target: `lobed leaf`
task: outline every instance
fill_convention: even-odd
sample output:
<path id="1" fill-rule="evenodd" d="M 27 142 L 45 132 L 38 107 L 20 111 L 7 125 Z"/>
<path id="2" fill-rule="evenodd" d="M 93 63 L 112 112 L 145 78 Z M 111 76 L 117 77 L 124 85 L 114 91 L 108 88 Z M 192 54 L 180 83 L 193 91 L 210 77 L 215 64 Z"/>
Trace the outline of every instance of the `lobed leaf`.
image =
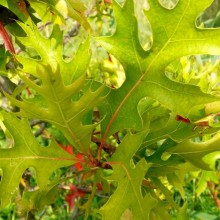
<path id="1" fill-rule="evenodd" d="M 209 170 L 210 169 L 207 163 L 206 163 L 201 159 L 206 155 L 216 151 L 219 151 L 220 137 L 220 135 L 218 134 L 214 136 L 214 137 L 207 141 L 199 143 L 193 142 L 190 140 L 186 140 L 180 143 L 176 146 L 172 148 L 171 148 L 167 151 L 172 154 L 179 155 L 186 160 L 190 162 L 195 165 L 195 166 L 205 170 Z"/>
<path id="2" fill-rule="evenodd" d="M 89 38 L 85 41 L 85 43 L 80 46 L 76 54 L 73 59 L 69 62 L 64 61 L 63 56 L 63 34 L 58 25 L 53 25 L 53 31 L 50 37 L 48 38 L 43 37 L 36 26 L 33 23 L 29 24 L 25 24 L 21 22 L 17 22 L 27 35 L 26 37 L 17 37 L 16 39 L 27 48 L 32 48 L 36 50 L 40 57 L 40 60 L 35 59 L 26 57 L 25 56 L 17 55 L 16 58 L 23 66 L 22 70 L 35 76 L 37 76 L 36 70 L 36 66 L 40 63 L 46 65 L 50 64 L 54 72 L 55 71 L 58 63 L 60 70 L 65 85 L 68 85 L 72 83 L 74 79 L 76 79 L 85 74 L 90 61 L 91 56 L 89 51 L 90 47 L 90 43 Z M 80 59 L 82 57 L 85 59 Z"/>
<path id="3" fill-rule="evenodd" d="M 64 86 L 59 69 L 54 73 L 49 66 L 45 67 L 39 67 L 38 72 L 37 72 L 40 77 L 42 81 L 42 86 L 39 86 L 25 76 L 21 75 L 20 76 L 25 83 L 36 91 L 42 96 L 44 105 L 42 105 L 42 99 L 34 99 L 34 103 L 28 100 L 19 101 L 12 97 L 7 94 L 5 94 L 10 101 L 21 109 L 18 115 L 25 117 L 41 119 L 41 120 L 49 122 L 55 125 L 62 131 L 65 136 L 73 146 L 82 152 L 87 153 L 89 148 L 91 134 L 97 125 L 93 124 L 83 125 L 82 121 L 86 113 L 99 103 L 103 98 L 99 96 L 103 91 L 103 86 L 94 91 L 90 88 L 76 101 L 72 100 L 72 96 L 78 93 L 82 87 L 86 78 L 82 77 L 78 79 L 69 86 Z"/>
<path id="4" fill-rule="evenodd" d="M 19 215 L 26 216 L 29 211 L 38 210 L 43 210 L 46 205 L 50 205 L 54 203 L 56 201 L 58 193 L 58 189 L 59 181 L 56 181 L 40 188 L 34 191 L 29 191 L 25 190 L 22 197 L 16 200 Z"/>
<path id="5" fill-rule="evenodd" d="M 46 187 L 49 182 L 49 178 L 52 173 L 57 169 L 63 167 L 68 166 L 78 161 L 74 156 L 67 153 L 58 146 L 55 141 L 52 141 L 48 147 L 43 147 L 38 144 L 32 132 L 26 119 L 19 119 L 11 114 L 10 113 L 2 112 L 4 119 L 4 124 L 9 131 L 12 136 L 14 141 L 14 145 L 12 148 L 4 149 L 0 149 L 1 160 L 0 161 L 1 176 L 0 189 L 0 193 L 1 207 L 4 207 L 10 203 L 12 198 L 16 196 L 18 192 L 19 183 L 24 172 L 27 168 L 32 167 L 36 170 L 36 177 L 39 188 Z"/>
<path id="6" fill-rule="evenodd" d="M 113 171 L 113 175 L 108 178 L 109 180 L 117 181 L 118 185 L 116 190 L 105 205 L 98 212 L 103 215 L 103 219 L 119 219 L 127 208 L 131 209 L 133 219 L 136 220 L 141 219 L 145 220 L 149 219 L 150 211 L 157 205 L 157 200 L 155 199 L 148 193 L 143 197 L 141 190 L 142 181 L 144 178 L 145 174 L 152 164 L 148 163 L 148 165 L 144 159 L 140 160 L 136 165 L 133 164 L 132 159 L 133 156 L 140 145 L 146 133 L 145 132 L 134 135 L 129 134 L 124 138 L 117 151 L 110 160 L 110 164 L 112 162 Z M 111 210 L 115 210 L 110 215 Z"/>
<path id="7" fill-rule="evenodd" d="M 142 129 L 142 121 L 137 109 L 138 102 L 144 97 L 150 97 L 158 101 L 166 108 L 186 118 L 190 115 L 191 110 L 196 106 L 200 106 L 199 110 L 204 109 L 207 104 L 217 101 L 219 101 L 219 97 L 212 96 L 204 93 L 196 86 L 175 82 L 169 79 L 165 75 L 165 68 L 171 62 L 180 57 L 192 54 L 211 54 L 215 55 L 219 54 L 219 36 L 220 30 L 216 29 L 210 31 L 199 29 L 195 26 L 195 21 L 198 15 L 208 6 L 211 1 L 196 2 L 188 0 L 180 1 L 173 10 L 168 10 L 162 7 L 158 2 L 150 1 L 150 10 L 146 14 L 151 24 L 153 37 L 153 42 L 152 46 L 148 51 L 144 51 L 140 45 L 138 38 L 137 23 L 134 12 L 133 0 L 127 0 L 122 8 L 115 0 L 113 4 L 116 23 L 116 31 L 112 37 L 100 37 L 96 38 L 98 42 L 119 60 L 123 66 L 126 73 L 126 80 L 122 87 L 111 92 L 107 99 L 109 104 L 108 108 L 104 109 L 103 112 L 109 109 L 106 119 L 102 122 L 104 133 L 104 139 L 109 135 L 119 130 L 126 128 L 132 128 L 138 130 Z M 183 34 L 183 30 L 187 30 L 187 32 Z M 205 116 L 205 112 L 199 116 Z"/>
<path id="8" fill-rule="evenodd" d="M 33 59 L 20 56 L 15 56 L 22 65 L 22 70 L 18 72 L 23 81 L 30 87 L 31 87 L 40 95 L 41 99 L 27 100 L 20 101 L 6 94 L 13 104 L 21 108 L 20 115 L 31 118 L 37 118 L 51 123 L 57 126 L 64 134 L 71 144 L 79 150 L 85 153 L 88 152 L 91 134 L 94 129 L 97 125 L 89 123 L 90 124 L 83 125 L 83 119 L 86 113 L 91 110 L 103 100 L 104 95 L 102 95 L 104 87 L 101 87 L 94 89 L 92 84 L 86 88 L 85 75 L 90 60 L 89 45 L 89 39 L 82 45 L 80 47 L 73 60 L 67 63 L 63 60 L 62 49 L 62 32 L 60 31 L 58 26 L 54 26 L 54 30 L 49 39 L 44 38 L 39 32 L 34 24 L 32 27 L 18 21 L 18 23 L 27 34 L 27 37 L 18 37 L 18 40 L 27 47 L 32 47 L 38 52 L 41 58 L 40 60 Z M 42 83 L 39 85 L 32 81 L 23 73 L 27 72 L 38 78 Z M 72 100 L 74 95 L 76 100 Z M 79 93 L 84 90 L 83 94 Z M 39 66 L 40 64 L 44 66 Z"/>

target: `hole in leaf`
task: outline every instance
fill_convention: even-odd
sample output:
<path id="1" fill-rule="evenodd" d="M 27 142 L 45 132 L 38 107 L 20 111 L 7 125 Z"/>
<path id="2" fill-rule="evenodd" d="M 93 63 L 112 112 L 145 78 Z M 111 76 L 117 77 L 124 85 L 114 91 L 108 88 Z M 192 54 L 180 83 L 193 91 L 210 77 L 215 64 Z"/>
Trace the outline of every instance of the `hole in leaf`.
<path id="1" fill-rule="evenodd" d="M 111 3 L 106 3 L 103 1 L 87 1 L 87 12 L 86 12 L 89 16 L 89 21 L 92 28 L 95 33 L 97 33 L 97 36 L 108 36 L 112 35 L 115 31 L 115 24 L 113 8 Z"/>
<path id="2" fill-rule="evenodd" d="M 215 0 L 201 15 L 197 18 L 196 23 L 197 27 L 202 28 L 216 28 L 220 27 L 220 2 L 219 0 Z"/>
<path id="3" fill-rule="evenodd" d="M 0 76 L 0 82 L 1 86 L 0 91 L 0 107 L 6 110 L 7 111 L 17 112 L 18 110 L 18 108 L 12 104 L 10 100 L 7 99 L 4 95 L 3 91 L 11 95 L 14 91 L 16 87 L 16 85 L 12 80 L 12 79 L 7 78 L 9 77 Z"/>
<path id="4" fill-rule="evenodd" d="M 48 38 L 50 37 L 53 31 L 53 24 L 50 22 L 42 23 L 44 22 L 38 22 L 37 25 L 38 29 L 43 37 Z"/>
<path id="5" fill-rule="evenodd" d="M 58 144 L 65 145 L 69 144 L 68 143 L 67 139 L 66 139 L 61 131 L 54 125 L 50 124 L 50 123 L 35 119 L 31 119 L 31 123 L 34 123 L 35 120 L 38 122 L 40 122 L 33 126 L 33 133 L 34 133 L 36 137 L 37 132 L 38 133 L 37 138 L 38 142 L 41 146 L 45 147 L 49 146 L 50 142 L 51 142 L 52 138 L 56 140 Z"/>
<path id="6" fill-rule="evenodd" d="M 0 149 L 8 149 L 13 147 L 14 145 L 14 140 L 11 134 L 10 133 L 6 128 L 3 123 L 0 122 Z"/>
<path id="7" fill-rule="evenodd" d="M 147 19 L 145 15 L 144 14 L 144 10 L 146 10 L 150 7 L 149 6 L 146 0 L 139 0 L 135 5 L 135 13 L 138 23 L 138 32 L 139 40 L 141 45 L 144 50 L 147 50 L 151 47 L 152 43 L 152 33 L 151 29 L 150 24 Z"/>
<path id="8" fill-rule="evenodd" d="M 126 76 L 123 68 L 119 61 L 112 55 L 108 53 L 107 52 L 107 51 L 100 47 L 97 49 L 93 50 L 93 54 L 88 73 L 88 78 L 91 78 L 97 81 L 105 84 L 109 87 L 113 89 L 117 89 L 121 87 L 124 82 L 126 78 Z"/>
<path id="9" fill-rule="evenodd" d="M 32 167 L 28 167 L 30 168 L 27 168 L 23 174 L 21 179 L 20 182 L 20 190 L 23 191 L 25 190 L 30 191 L 34 191 L 38 189 L 37 187 L 36 174 L 36 170 Z"/>
<path id="10" fill-rule="evenodd" d="M 174 9 L 178 3 L 180 1 L 178 0 L 159 0 L 159 2 L 161 5 L 162 6 L 165 8 L 171 10 L 169 9 Z"/>
<path id="11" fill-rule="evenodd" d="M 147 1 L 145 0 L 139 0 L 135 2 L 134 3 L 134 7 L 135 15 L 137 20 L 138 26 L 138 34 L 139 40 L 141 45 L 144 50 L 148 50 L 151 47 L 152 43 L 152 33 L 150 25 L 145 15 L 144 14 L 144 10 L 147 10 L 149 7 L 149 5 Z M 117 0 L 118 4 L 122 7 L 124 6 L 125 0 Z M 116 32 L 115 31 L 115 29 L 114 30 L 112 33 Z M 114 27 L 115 28 L 115 25 Z M 112 30 L 112 27 L 111 28 Z"/>
<path id="12" fill-rule="evenodd" d="M 39 144 L 42 146 L 48 146 L 49 144 L 49 136 L 47 134 L 46 129 L 47 123 L 41 120 L 37 119 L 31 119 L 30 118 L 29 123 L 32 129 L 32 131 L 34 135 L 37 139 Z"/>
<path id="13" fill-rule="evenodd" d="M 62 27 L 61 25 L 61 29 L 63 32 L 63 57 L 66 62 L 68 62 L 72 60 L 78 49 L 81 43 L 82 44 L 84 42 L 87 36 L 87 33 L 85 29 L 81 27 L 81 25 L 77 22 L 69 18 L 66 21 L 66 25 Z"/>
<path id="14" fill-rule="evenodd" d="M 52 182 L 58 180 L 60 180 L 61 176 L 65 176 L 68 175 L 68 171 L 70 176 L 71 174 L 71 167 L 73 166 L 68 166 L 70 167 L 65 167 L 56 169 L 48 178 L 48 181 Z"/>
<path id="15" fill-rule="evenodd" d="M 220 127 L 220 115 L 214 115 L 212 119 L 214 120 L 212 122 L 214 127 Z"/>
<path id="16" fill-rule="evenodd" d="M 177 82 L 190 84 L 198 86 L 203 92 L 208 93 L 214 95 L 220 95 L 219 93 L 220 85 L 220 60 L 218 56 L 204 55 L 193 55 L 189 56 L 186 56 L 179 59 L 173 62 L 166 68 L 165 73 L 168 78 L 172 80 Z"/>

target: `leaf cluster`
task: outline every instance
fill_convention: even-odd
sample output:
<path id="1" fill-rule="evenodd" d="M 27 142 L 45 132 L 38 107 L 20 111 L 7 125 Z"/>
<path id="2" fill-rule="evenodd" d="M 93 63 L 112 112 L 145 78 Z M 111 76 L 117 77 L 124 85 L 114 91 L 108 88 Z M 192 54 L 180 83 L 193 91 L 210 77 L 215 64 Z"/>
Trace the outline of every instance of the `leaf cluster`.
<path id="1" fill-rule="evenodd" d="M 86 9 L 82 2 L 73 0 L 27 1 L 10 1 L 2 0 L 0 5 L 19 19 L 5 27 L 12 34 L 16 52 L 5 53 L 4 49 L 0 47 L 0 79 L 7 79 L 16 85 L 10 93 L 2 86 L 2 99 L 6 99 L 8 103 L 1 111 L 1 130 L 6 144 L 9 139 L 12 146 L 5 144 L 0 150 L 0 204 L 2 209 L 12 202 L 16 202 L 21 214 L 32 216 L 34 210 L 42 210 L 46 206 L 54 202 L 59 188 L 64 189 L 68 188 L 71 192 L 65 198 L 77 200 L 85 220 L 91 216 L 104 219 L 147 219 L 172 219 L 172 209 L 177 212 L 178 219 L 187 219 L 187 205 L 184 187 L 186 175 L 193 171 L 204 172 L 205 177 L 200 179 L 198 194 L 203 192 L 204 182 L 211 181 L 217 184 L 216 178 L 206 173 L 212 170 L 219 151 L 219 118 L 220 102 L 218 77 L 213 72 L 218 70 L 218 61 L 213 65 L 202 65 L 202 69 L 192 67 L 192 55 L 203 54 L 220 55 L 220 29 L 205 29 L 198 25 L 198 16 L 213 2 L 209 0 L 199 1 L 181 0 L 168 6 L 165 2 L 148 0 L 149 8 L 143 13 L 151 27 L 151 35 L 148 40 L 146 49 L 140 42 L 138 21 L 133 0 L 127 0 L 121 5 L 116 0 L 96 2 L 96 14 Z M 81 43 L 73 57 L 65 57 L 65 38 L 63 31 L 67 17 L 78 22 L 75 31 L 83 33 Z M 115 79 L 98 82 L 92 79 L 90 61 L 94 63 L 94 52 L 100 49 L 104 55 L 104 61 L 98 72 L 118 77 L 116 84 L 111 84 Z M 115 20 L 115 32 L 110 36 L 101 36 L 97 28 L 92 28 L 94 16 L 100 22 Z M 31 188 L 24 182 L 24 174 L 29 170 L 34 170 L 31 176 L 35 186 Z M 178 190 L 181 198 L 181 205 L 173 198 L 174 190 Z M 48 131 L 46 125 L 56 128 L 61 138 Z M 106 198 L 106 194 L 109 198 L 101 201 L 96 207 L 92 207 L 96 198 Z M 42 146 L 42 139 L 45 135 L 49 139 L 48 146 Z M 35 125 L 39 126 L 40 132 L 33 134 Z M 7 50 L 6 43 L 12 41 L 8 36 L 4 43 Z M 108 20 L 101 20 L 103 16 L 112 17 Z M 0 30 L 0 34 L 5 37 L 4 32 Z M 68 205 L 71 212 L 73 205 Z M 68 148 L 62 145 L 68 143 Z M 88 19 L 85 14 L 90 14 Z M 5 80 L 1 85 L 6 85 Z"/>

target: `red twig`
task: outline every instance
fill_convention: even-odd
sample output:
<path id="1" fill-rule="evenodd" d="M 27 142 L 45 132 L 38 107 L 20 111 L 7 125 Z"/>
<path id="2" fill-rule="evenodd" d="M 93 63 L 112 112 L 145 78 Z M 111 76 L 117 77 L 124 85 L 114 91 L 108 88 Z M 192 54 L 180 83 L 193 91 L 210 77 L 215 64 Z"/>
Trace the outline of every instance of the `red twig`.
<path id="1" fill-rule="evenodd" d="M 13 55 L 15 54 L 15 50 L 13 45 L 12 42 L 11 38 L 5 29 L 3 24 L 0 22 L 0 34 L 3 39 L 5 46 L 6 50 L 7 50 Z"/>

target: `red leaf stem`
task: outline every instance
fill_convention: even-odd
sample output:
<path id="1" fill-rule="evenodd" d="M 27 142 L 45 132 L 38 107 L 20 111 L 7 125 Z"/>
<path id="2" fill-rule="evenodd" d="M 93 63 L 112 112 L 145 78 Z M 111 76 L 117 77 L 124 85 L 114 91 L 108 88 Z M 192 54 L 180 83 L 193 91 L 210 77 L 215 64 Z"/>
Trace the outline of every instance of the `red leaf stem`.
<path id="1" fill-rule="evenodd" d="M 7 50 L 13 55 L 15 54 L 15 50 L 13 45 L 12 42 L 11 38 L 5 29 L 3 24 L 0 22 L 0 34 L 3 39 L 5 46 L 6 50 Z"/>

